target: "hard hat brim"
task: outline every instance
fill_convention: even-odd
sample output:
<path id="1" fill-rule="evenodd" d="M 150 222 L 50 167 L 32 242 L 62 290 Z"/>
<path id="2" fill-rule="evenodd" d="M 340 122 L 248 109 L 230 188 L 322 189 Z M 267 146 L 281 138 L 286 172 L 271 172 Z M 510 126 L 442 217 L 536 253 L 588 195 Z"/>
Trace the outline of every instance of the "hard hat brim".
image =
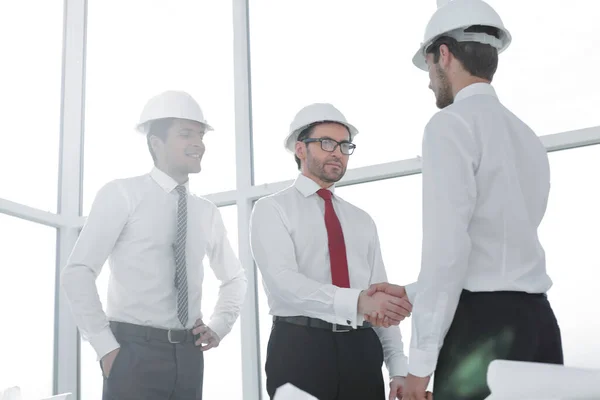
<path id="1" fill-rule="evenodd" d="M 147 134 L 148 132 L 148 127 L 150 122 L 155 121 L 153 120 L 146 120 L 148 121 L 141 122 L 135 125 L 135 130 L 143 134 Z M 199 123 L 204 127 L 205 131 L 205 132 L 214 131 L 214 128 L 206 122 L 194 120 L 189 120 Z M 172 118 L 183 119 L 187 119 L 185 118 L 180 118 L 174 117 Z M 164 117 L 167 118 L 169 117 Z"/>
<path id="2" fill-rule="evenodd" d="M 428 71 L 429 70 L 424 53 L 425 50 L 422 46 L 415 54 L 413 57 L 412 61 L 415 66 L 420 69 L 424 71 Z"/>
<path id="3" fill-rule="evenodd" d="M 293 131 L 288 134 L 284 141 L 284 145 L 286 149 L 290 152 L 295 154 L 295 144 L 297 141 L 298 136 L 308 125 L 300 127 Z M 330 122 L 333 123 L 337 123 L 343 125 L 347 127 L 350 133 L 352 139 L 358 135 L 359 131 L 352 124 L 336 121 L 321 121 L 324 123 Z M 317 123 L 318 122 L 314 122 L 309 125 Z"/>

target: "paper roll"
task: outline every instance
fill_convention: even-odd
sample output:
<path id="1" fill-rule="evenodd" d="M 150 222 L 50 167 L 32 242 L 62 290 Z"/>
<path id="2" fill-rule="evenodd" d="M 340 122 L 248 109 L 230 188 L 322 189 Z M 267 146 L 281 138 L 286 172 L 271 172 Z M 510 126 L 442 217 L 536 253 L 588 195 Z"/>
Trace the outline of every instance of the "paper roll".
<path id="1" fill-rule="evenodd" d="M 600 370 L 584 369 L 551 364 L 496 360 L 489 365 L 487 376 L 488 385 L 492 394 L 491 398 L 496 400 L 511 399 L 535 400 L 564 399 L 600 399 Z"/>
<path id="2" fill-rule="evenodd" d="M 273 400 L 318 400 L 317 398 L 299 389 L 290 383 L 286 383 L 277 389 Z"/>

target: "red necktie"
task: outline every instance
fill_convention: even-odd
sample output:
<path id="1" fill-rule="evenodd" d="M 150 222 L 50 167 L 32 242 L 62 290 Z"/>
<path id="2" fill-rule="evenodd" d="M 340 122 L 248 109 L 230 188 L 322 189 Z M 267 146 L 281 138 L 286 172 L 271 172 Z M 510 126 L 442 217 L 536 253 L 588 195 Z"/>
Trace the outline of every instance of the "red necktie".
<path id="1" fill-rule="evenodd" d="M 330 258 L 332 280 L 332 284 L 339 287 L 350 288 L 349 280 L 349 276 L 345 242 L 341 225 L 333 207 L 332 200 L 332 193 L 326 189 L 321 189 L 316 192 L 325 202 L 325 224 L 327 229 Z"/>

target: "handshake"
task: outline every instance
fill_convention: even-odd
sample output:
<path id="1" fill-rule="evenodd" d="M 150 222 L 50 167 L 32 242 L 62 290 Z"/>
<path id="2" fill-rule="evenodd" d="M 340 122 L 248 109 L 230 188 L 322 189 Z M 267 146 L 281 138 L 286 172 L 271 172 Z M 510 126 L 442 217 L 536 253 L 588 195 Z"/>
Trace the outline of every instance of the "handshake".
<path id="1" fill-rule="evenodd" d="M 365 320 L 369 322 L 374 326 L 383 327 L 389 327 L 393 325 L 399 325 L 399 323 L 411 314 L 412 309 L 412 305 L 409 301 L 405 287 L 384 282 L 382 283 L 374 284 L 367 290 L 361 292 L 358 301 L 358 314 L 364 315 Z"/>

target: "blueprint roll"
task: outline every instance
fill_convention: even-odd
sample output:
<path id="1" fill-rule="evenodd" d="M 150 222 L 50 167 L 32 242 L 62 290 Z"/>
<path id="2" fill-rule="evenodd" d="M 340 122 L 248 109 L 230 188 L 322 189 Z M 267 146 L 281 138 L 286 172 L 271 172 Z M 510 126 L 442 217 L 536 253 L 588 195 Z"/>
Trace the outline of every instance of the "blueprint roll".
<path id="1" fill-rule="evenodd" d="M 532 400 L 546 400 L 555 399 L 576 400 L 584 399 L 588 400 L 595 399 L 600 399 L 600 370 L 567 367 L 559 365 L 538 363 L 500 360 L 495 360 L 490 364 L 487 375 L 488 385 L 492 394 L 490 398 L 497 400 L 511 399 Z"/>

